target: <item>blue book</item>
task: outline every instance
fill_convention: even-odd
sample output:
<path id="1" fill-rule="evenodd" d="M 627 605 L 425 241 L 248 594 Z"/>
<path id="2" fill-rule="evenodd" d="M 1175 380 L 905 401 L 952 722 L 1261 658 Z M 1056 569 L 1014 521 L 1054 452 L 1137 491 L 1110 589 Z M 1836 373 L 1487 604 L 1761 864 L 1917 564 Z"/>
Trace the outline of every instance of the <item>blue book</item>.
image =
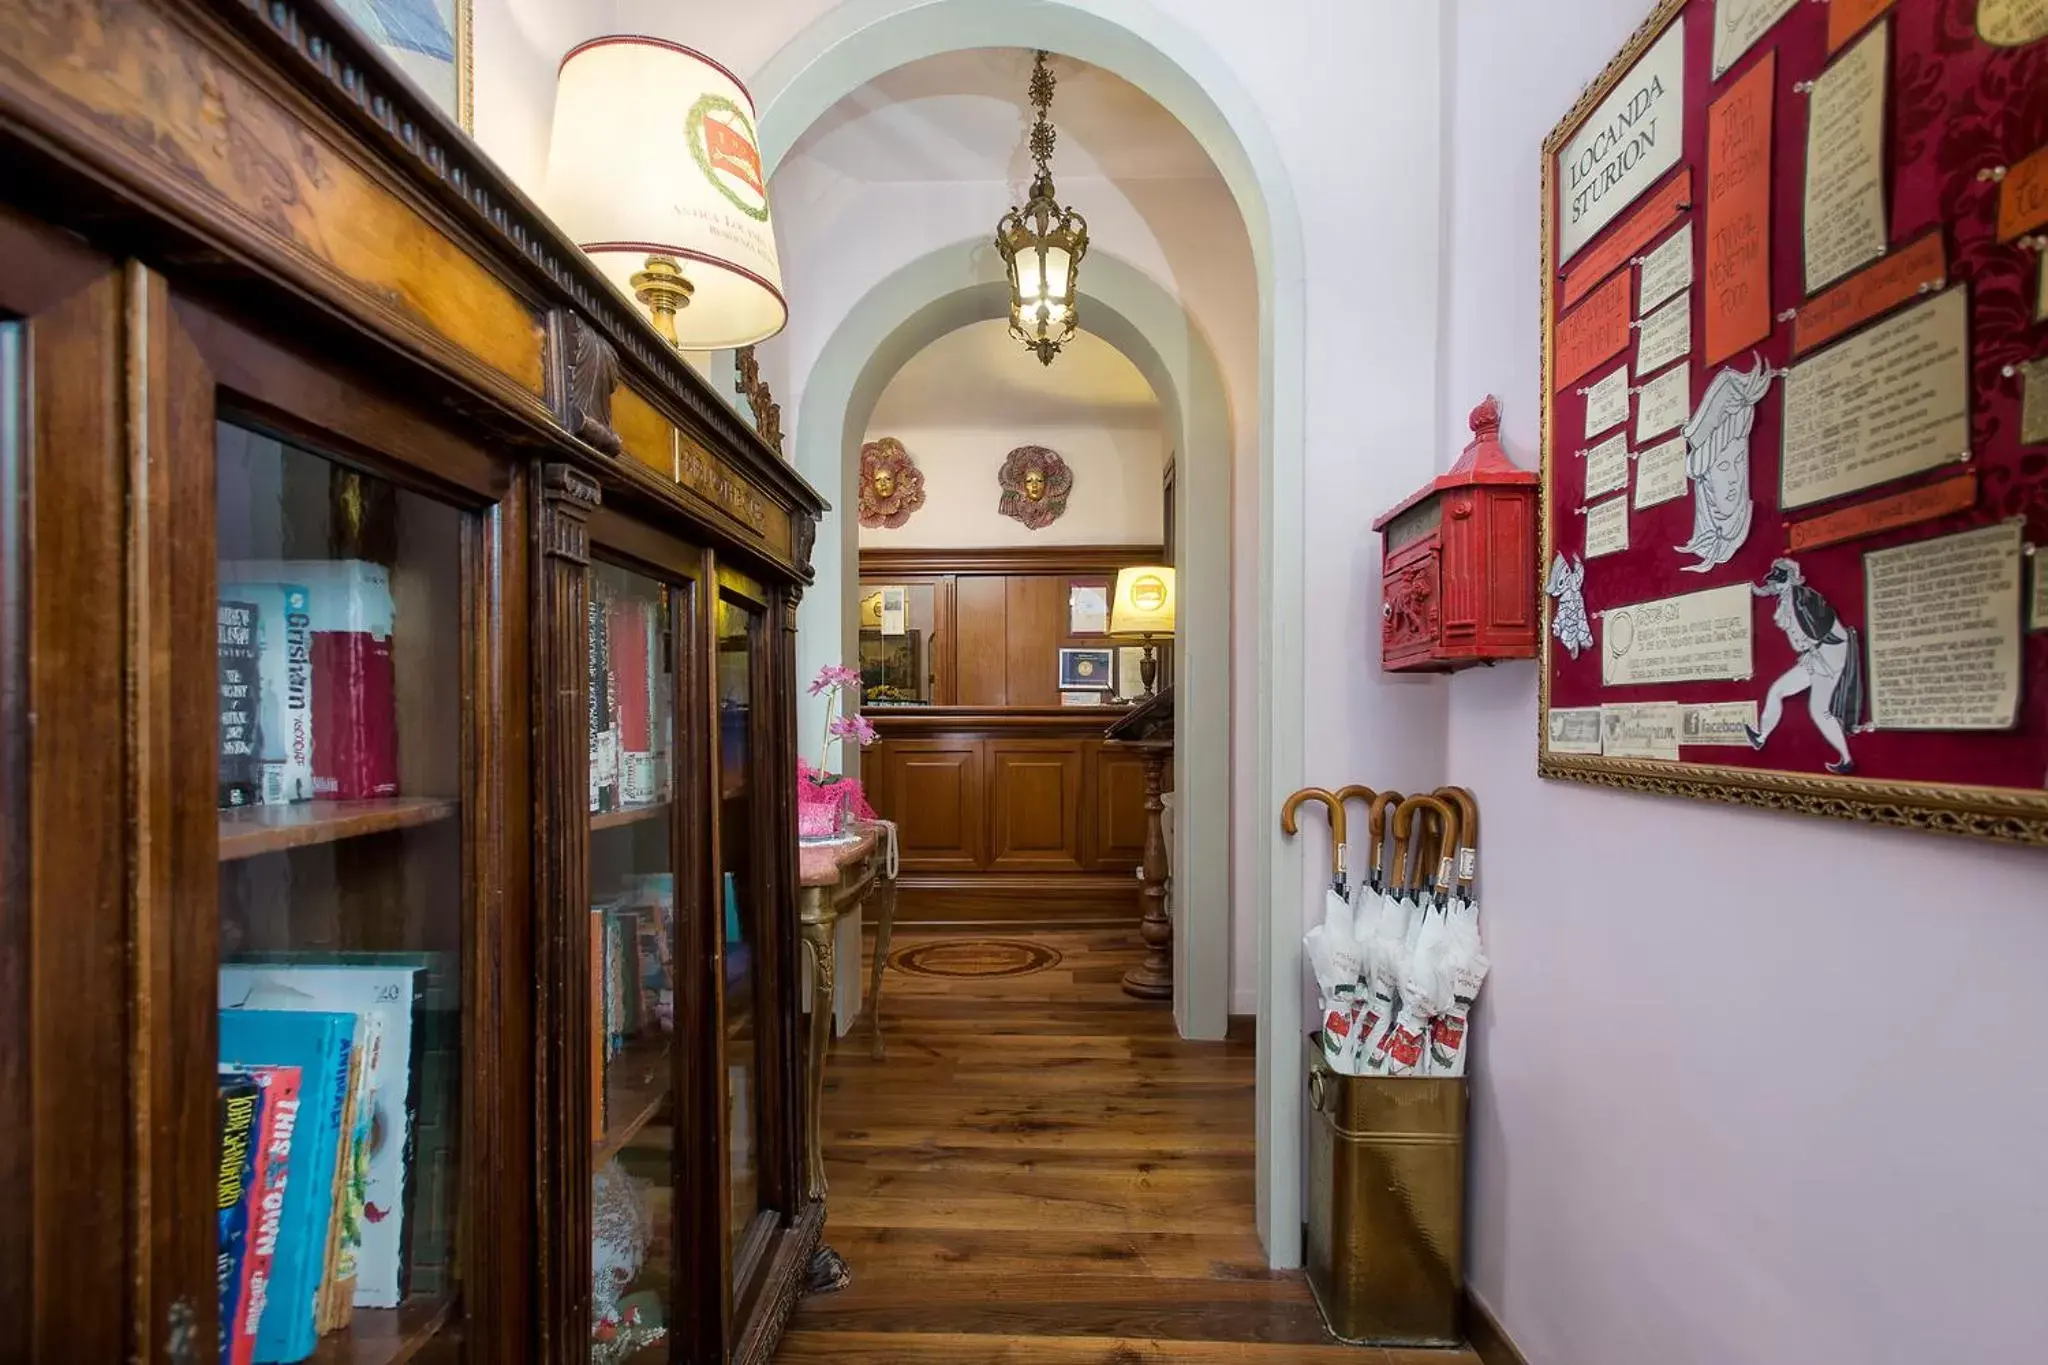
<path id="1" fill-rule="evenodd" d="M 354 1014 L 243 1009 L 220 1012 L 220 1062 L 229 1066 L 294 1065 L 301 1069 L 303 1106 L 291 1143 L 280 1234 L 273 1264 L 269 1301 L 261 1317 L 254 1360 L 270 1364 L 307 1359 L 317 1347 L 316 1312 L 334 1203 L 337 1148 L 348 1096 L 349 1054 L 356 1026 Z"/>
<path id="2" fill-rule="evenodd" d="M 224 1073 L 217 1078 L 219 1165 L 217 1176 L 217 1285 L 219 1297 L 219 1350 L 221 1362 L 231 1361 L 233 1327 L 246 1296 L 249 1279 L 248 1243 L 251 1218 L 251 1195 L 256 1182 L 257 1141 L 260 1131 L 263 1099 L 261 1086 L 246 1074 Z"/>

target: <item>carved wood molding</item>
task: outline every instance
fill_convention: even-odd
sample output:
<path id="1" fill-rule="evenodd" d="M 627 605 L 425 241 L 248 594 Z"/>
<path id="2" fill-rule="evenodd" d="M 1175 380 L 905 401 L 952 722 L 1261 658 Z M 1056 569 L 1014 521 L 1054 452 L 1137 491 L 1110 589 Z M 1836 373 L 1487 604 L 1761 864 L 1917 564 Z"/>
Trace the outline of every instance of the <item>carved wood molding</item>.
<path id="1" fill-rule="evenodd" d="M 601 504 L 602 496 L 599 484 L 587 474 L 571 465 L 554 463 L 545 467 L 542 481 L 543 513 L 541 519 L 541 546 L 544 557 L 567 560 L 578 565 L 587 565 L 589 561 L 589 537 L 588 518 Z"/>
<path id="2" fill-rule="evenodd" d="M 745 396 L 755 420 L 756 431 L 764 443 L 781 456 L 783 449 L 779 404 L 775 402 L 769 385 L 762 381 L 755 348 L 749 344 L 736 352 L 738 371 L 734 390 Z"/>
<path id="3" fill-rule="evenodd" d="M 997 573 L 1112 575 L 1124 566 L 1163 563 L 1163 550 L 1158 544 L 1122 546 L 1029 546 L 986 548 L 863 548 L 859 554 L 859 569 L 863 578 L 898 574 Z"/>
<path id="4" fill-rule="evenodd" d="M 584 317 L 566 310 L 556 310 L 553 318 L 558 343 L 552 348 L 553 372 L 549 387 L 562 425 L 573 435 L 602 452 L 615 457 L 623 452 L 623 441 L 613 426 L 612 395 L 618 385 L 620 368 L 616 350 Z"/>
<path id="5" fill-rule="evenodd" d="M 705 434 L 747 458 L 748 468 L 799 506 L 816 497 L 771 446 L 711 391 L 707 383 L 607 284 L 601 274 L 438 107 L 392 78 L 366 39 L 321 7 L 291 0 L 233 0 L 221 7 L 258 35 L 266 47 L 291 54 L 309 89 L 392 155 L 469 226 L 590 320 L 617 352 L 660 380 L 660 389 L 683 406 Z"/>

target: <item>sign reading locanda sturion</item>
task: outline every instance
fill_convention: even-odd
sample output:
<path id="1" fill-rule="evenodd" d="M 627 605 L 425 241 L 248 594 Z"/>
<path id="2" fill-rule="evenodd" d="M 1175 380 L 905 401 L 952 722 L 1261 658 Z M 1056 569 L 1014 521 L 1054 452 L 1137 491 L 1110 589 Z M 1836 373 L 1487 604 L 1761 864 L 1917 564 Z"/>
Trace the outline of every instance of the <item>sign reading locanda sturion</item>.
<path id="1" fill-rule="evenodd" d="M 1675 25 L 1644 56 L 1586 122 L 1581 131 L 1558 154 L 1557 169 L 1562 211 L 1560 261 L 1567 261 L 1601 229 L 1679 161 L 1683 136 L 1683 35 Z"/>

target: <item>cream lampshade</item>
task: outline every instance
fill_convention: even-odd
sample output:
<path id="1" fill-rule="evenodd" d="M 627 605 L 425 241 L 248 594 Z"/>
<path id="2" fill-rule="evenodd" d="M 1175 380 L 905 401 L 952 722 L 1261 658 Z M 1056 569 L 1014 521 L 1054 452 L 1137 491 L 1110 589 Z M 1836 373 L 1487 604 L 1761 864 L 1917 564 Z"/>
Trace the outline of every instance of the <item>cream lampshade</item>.
<path id="1" fill-rule="evenodd" d="M 673 346 L 698 350 L 729 349 L 758 342 L 780 332 L 787 318 L 751 99 L 739 79 L 717 62 L 680 44 L 645 36 L 607 36 L 575 46 L 562 60 L 543 202 L 561 227 L 625 294 L 645 305 L 656 327 Z"/>
<path id="2" fill-rule="evenodd" d="M 1157 667 L 1154 640 L 1174 635 L 1177 600 L 1174 569 L 1169 566 L 1130 566 L 1119 570 L 1112 598 L 1109 628 L 1111 636 L 1144 640 L 1140 677 L 1148 695 L 1156 691 Z"/>

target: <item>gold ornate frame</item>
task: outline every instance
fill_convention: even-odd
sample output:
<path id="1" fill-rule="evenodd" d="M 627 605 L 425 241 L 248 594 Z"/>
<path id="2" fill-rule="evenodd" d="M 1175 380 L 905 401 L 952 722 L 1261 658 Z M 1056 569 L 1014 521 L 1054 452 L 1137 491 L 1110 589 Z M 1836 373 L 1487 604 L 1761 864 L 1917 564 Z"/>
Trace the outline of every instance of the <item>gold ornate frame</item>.
<path id="1" fill-rule="evenodd" d="M 1677 796 L 2023 844 L 2048 847 L 2048 791 L 1917 782 L 1873 782 L 1849 777 L 1693 763 L 1548 754 L 1553 600 L 1540 592 L 1541 626 L 1537 747 L 1539 776 L 1641 792 Z M 1552 313 L 1557 279 L 1554 212 L 1556 155 L 1597 105 L 1692 0 L 1659 0 L 1651 14 L 1543 141 L 1541 178 L 1541 452 L 1539 580 L 1553 556 L 1550 507 L 1553 474 L 1553 383 Z"/>

